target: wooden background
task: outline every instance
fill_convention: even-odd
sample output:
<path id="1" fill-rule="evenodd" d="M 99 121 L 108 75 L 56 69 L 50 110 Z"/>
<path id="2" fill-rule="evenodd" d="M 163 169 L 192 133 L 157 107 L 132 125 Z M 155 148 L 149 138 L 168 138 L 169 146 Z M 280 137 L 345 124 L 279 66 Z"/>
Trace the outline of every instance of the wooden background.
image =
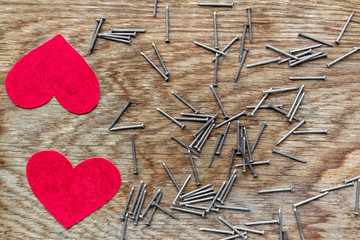
<path id="1" fill-rule="evenodd" d="M 181 112 L 192 112 L 169 93 L 173 89 L 204 113 L 220 112 L 209 88 L 213 78 L 212 53 L 193 45 L 193 40 L 213 46 L 213 11 L 217 10 L 220 49 L 237 34 L 241 36 L 243 24 L 247 22 L 246 7 L 252 6 L 254 44 L 245 43 L 250 50 L 245 64 L 280 56 L 265 48 L 266 42 L 285 50 L 312 45 L 312 41 L 297 37 L 297 31 L 303 31 L 333 43 L 334 48 L 324 47 L 329 57 L 293 68 L 275 64 L 243 70 L 237 84 L 232 83 L 238 66 L 239 40 L 219 62 L 219 85 L 217 91 L 229 115 L 234 115 L 249 105 L 255 105 L 262 97 L 261 90 L 294 86 L 305 84 L 306 97 L 296 116 L 307 119 L 301 130 L 316 128 L 329 130 L 329 135 L 293 135 L 277 148 L 308 160 L 306 165 L 271 153 L 272 146 L 297 123 L 289 124 L 284 116 L 271 110 L 259 110 L 255 117 L 242 117 L 241 121 L 248 129 L 250 141 L 254 141 L 262 122 L 269 123 L 254 153 L 254 161 L 271 159 L 271 165 L 255 167 L 260 176 L 255 180 L 248 170 L 245 174 L 238 170 L 238 178 L 225 204 L 249 207 L 252 212 L 239 212 L 222 210 L 220 214 L 236 226 L 249 221 L 276 219 L 279 207 L 284 211 L 284 226 L 290 239 L 300 239 L 291 204 L 316 195 L 320 189 L 342 184 L 342 180 L 360 175 L 360 94 L 360 54 L 354 55 L 328 69 L 325 64 L 348 52 L 355 46 L 360 46 L 359 0 L 345 1 L 235 1 L 235 8 L 213 8 L 197 6 L 196 1 L 159 1 L 157 17 L 152 17 L 153 1 L 41 1 L 1 0 L 0 5 L 0 132 L 0 205 L 0 238 L 5 239 L 115 239 L 120 237 L 122 223 L 118 220 L 131 187 L 137 186 L 142 178 L 148 185 L 146 204 L 156 189 L 162 186 L 164 194 L 161 204 L 168 207 L 177 193 L 161 164 L 165 161 L 180 185 L 191 171 L 186 150 L 171 139 L 172 134 L 189 144 L 192 140 L 192 134 L 203 124 L 185 122 L 186 127 L 181 129 L 157 112 L 155 108 L 159 107 L 175 117 Z M 60 32 L 85 59 L 95 72 L 99 80 L 101 97 L 97 107 L 90 113 L 83 115 L 72 114 L 59 105 L 55 98 L 45 105 L 35 109 L 23 109 L 13 104 L 7 95 L 4 84 L 7 73 L 22 56 L 59 33 Z M 122 174 L 122 185 L 112 200 L 71 228 L 65 229 L 49 214 L 36 198 L 29 187 L 25 172 L 27 161 L 35 153 L 43 150 L 55 150 L 65 155 L 74 166 L 89 157 L 105 157 L 116 165 Z M 329 193 L 326 197 L 298 208 L 306 239 L 360 239 L 360 220 L 354 216 L 355 187 Z M 223 235 L 200 232 L 199 227 L 228 229 L 217 220 L 218 214 L 211 213 L 204 218 L 176 212 L 182 221 L 176 221 L 157 211 L 150 228 L 142 220 L 137 228 L 129 221 L 126 239 L 220 239 Z M 236 140 L 236 124 L 232 124 L 221 155 L 216 158 L 210 169 L 207 165 L 219 131 L 223 132 L 224 128 L 216 129 L 203 149 L 201 158 L 194 157 L 202 185 L 212 183 L 217 190 L 225 178 L 232 147 Z M 95 20 L 101 16 L 106 18 L 102 32 L 115 28 L 147 28 L 147 33 L 138 35 L 129 45 L 98 39 L 92 55 L 88 56 L 87 52 Z M 139 54 L 143 51 L 158 64 L 151 42 L 156 43 L 170 72 L 170 80 L 166 83 Z M 120 120 L 120 126 L 145 122 L 145 129 L 109 132 L 108 127 L 128 98 L 134 102 Z M 297 93 L 275 94 L 269 98 L 274 103 L 282 103 L 287 111 Z M 259 195 L 257 190 L 293 185 L 295 193 Z M 249 239 L 277 239 L 278 226 L 255 227 L 266 230 L 265 237 L 249 234 Z M 131 136 L 135 134 L 139 174 L 132 174 Z M 357 11 L 339 46 L 334 41 L 352 11 Z M 327 81 L 289 81 L 288 76 L 315 76 L 326 75 Z M 170 6 L 170 44 L 165 43 L 165 4 Z M 193 177 L 186 190 L 196 189 Z"/>

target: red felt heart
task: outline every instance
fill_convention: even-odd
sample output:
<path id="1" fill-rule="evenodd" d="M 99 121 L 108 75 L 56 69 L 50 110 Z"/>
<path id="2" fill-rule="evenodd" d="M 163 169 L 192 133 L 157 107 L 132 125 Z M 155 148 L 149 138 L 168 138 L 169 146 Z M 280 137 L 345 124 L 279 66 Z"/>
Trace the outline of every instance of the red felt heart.
<path id="1" fill-rule="evenodd" d="M 8 74 L 5 83 L 7 92 L 11 100 L 17 105 L 24 108 L 33 108 L 38 107 L 46 103 L 54 96 L 63 107 L 69 111 L 78 114 L 83 114 L 91 111 L 97 105 L 99 98 L 99 84 L 95 74 L 79 53 L 60 35 L 60 34 L 31 51 L 19 60 L 12 68 Z"/>
<path id="2" fill-rule="evenodd" d="M 63 227 L 68 228 L 99 208 L 112 198 L 116 193 L 121 183 L 120 171 L 110 162 L 103 158 L 91 158 L 82 162 L 73 168 L 70 162 L 61 154 L 55 151 L 42 151 L 33 155 L 29 160 L 26 169 L 27 178 L 30 186 L 35 195 L 44 206 Z"/>

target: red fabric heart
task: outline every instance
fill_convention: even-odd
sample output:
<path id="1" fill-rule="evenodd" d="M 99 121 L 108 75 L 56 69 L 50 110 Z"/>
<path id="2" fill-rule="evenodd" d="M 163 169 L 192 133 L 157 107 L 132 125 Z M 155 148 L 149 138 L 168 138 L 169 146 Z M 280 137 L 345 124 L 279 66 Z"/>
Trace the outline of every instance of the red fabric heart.
<path id="1" fill-rule="evenodd" d="M 121 183 L 120 171 L 109 161 L 103 158 L 91 158 L 79 163 L 74 169 L 65 156 L 55 151 L 42 151 L 33 155 L 29 160 L 26 169 L 27 178 L 30 186 L 35 195 L 44 206 L 63 227 L 68 228 L 99 208 L 112 198 L 116 193 Z"/>
<path id="2" fill-rule="evenodd" d="M 60 34 L 31 51 L 19 60 L 12 68 L 8 74 L 5 83 L 7 92 L 11 100 L 17 105 L 24 108 L 33 108 L 38 107 L 48 102 L 53 95 L 64 108 L 73 113 L 82 114 L 89 112 L 97 105 L 99 98 L 99 84 L 95 74 L 79 53 L 78 53 Z"/>

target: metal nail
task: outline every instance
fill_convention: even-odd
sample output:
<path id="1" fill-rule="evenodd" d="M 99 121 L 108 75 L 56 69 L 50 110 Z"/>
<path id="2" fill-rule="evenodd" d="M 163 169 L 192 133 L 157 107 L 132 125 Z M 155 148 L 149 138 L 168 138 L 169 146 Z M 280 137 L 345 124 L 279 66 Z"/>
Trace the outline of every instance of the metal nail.
<path id="1" fill-rule="evenodd" d="M 289 111 L 286 115 L 286 117 L 288 117 L 289 118 L 295 107 L 296 106 L 299 99 L 304 88 L 304 83 L 300 88 L 297 94 L 291 107 Z"/>
<path id="2" fill-rule="evenodd" d="M 152 67 L 163 77 L 165 81 L 168 81 L 169 78 L 152 62 L 145 53 L 141 52 L 141 54 Z"/>
<path id="3" fill-rule="evenodd" d="M 278 57 L 278 58 L 266 60 L 266 61 L 259 62 L 251 64 L 249 64 L 245 67 L 250 68 L 258 66 L 267 64 L 277 62 L 281 60 L 281 57 Z"/>
<path id="4" fill-rule="evenodd" d="M 294 56 L 298 57 L 302 57 L 312 53 L 312 49 L 309 49 L 309 50 L 296 55 Z M 276 63 L 281 64 L 289 61 L 293 58 L 288 58 L 284 59 L 280 60 L 282 61 L 280 61 Z"/>
<path id="5" fill-rule="evenodd" d="M 282 220 L 283 220 L 282 211 L 283 210 L 279 209 L 279 214 L 278 218 L 279 222 L 279 240 L 283 240 L 283 235 L 282 237 L 283 232 L 281 231 L 283 231 L 283 227 Z"/>
<path id="6" fill-rule="evenodd" d="M 203 217 L 205 217 L 205 211 L 197 211 L 183 208 L 173 207 L 175 206 L 170 206 L 170 209 L 179 211 L 187 213 L 189 213 L 202 216 Z"/>
<path id="7" fill-rule="evenodd" d="M 151 222 L 157 208 L 158 207 L 154 206 L 153 207 L 152 211 L 146 223 L 146 225 L 150 226 L 151 224 Z M 161 191 L 156 200 L 156 202 L 158 205 L 161 199 L 163 194 L 162 193 Z"/>
<path id="8" fill-rule="evenodd" d="M 165 28 L 166 26 L 166 33 L 165 42 L 168 43 L 170 42 L 169 35 L 169 8 L 167 4 L 166 9 L 166 17 L 165 21 L 166 25 Z"/>
<path id="9" fill-rule="evenodd" d="M 270 160 L 265 160 L 267 161 L 261 161 L 249 163 L 253 166 L 260 165 L 268 164 L 268 165 L 270 164 Z M 243 164 L 236 164 L 235 167 L 243 167 Z M 249 165 L 247 164 L 246 164 L 247 166 Z"/>
<path id="10" fill-rule="evenodd" d="M 323 193 L 313 197 L 300 202 L 295 204 L 293 204 L 294 208 L 296 208 L 300 206 L 315 200 L 324 196 L 328 194 L 328 192 L 325 192 Z"/>
<path id="11" fill-rule="evenodd" d="M 224 108 L 222 104 L 218 95 L 213 87 L 213 85 L 210 85 L 210 88 L 216 100 L 216 101 L 220 108 L 226 120 L 229 117 Z"/>
<path id="12" fill-rule="evenodd" d="M 152 201 L 153 203 L 160 194 L 162 189 L 160 187 L 155 193 L 152 198 L 143 212 L 140 216 L 141 219 L 143 219 L 149 210 L 152 205 Z"/>
<path id="13" fill-rule="evenodd" d="M 216 200 L 219 198 L 225 187 L 226 183 L 226 182 L 225 180 L 217 192 L 211 203 L 207 209 L 206 208 L 206 212 L 208 212 L 212 209 L 214 205 Z"/>
<path id="14" fill-rule="evenodd" d="M 296 118 L 294 117 L 303 100 L 305 96 L 305 92 L 303 92 L 300 98 L 291 114 L 291 116 L 290 116 L 289 120 L 291 123 L 293 118 Z"/>
<path id="15" fill-rule="evenodd" d="M 206 122 L 209 120 L 205 118 L 195 118 L 179 117 L 175 117 L 174 119 L 178 120 L 179 121 L 186 121 L 201 122 Z"/>
<path id="16" fill-rule="evenodd" d="M 157 11 L 158 0 L 154 0 L 154 5 L 153 16 L 155 19 Z"/>
<path id="17" fill-rule="evenodd" d="M 198 3 L 198 6 L 202 6 L 217 7 L 233 7 L 233 3 Z"/>
<path id="18" fill-rule="evenodd" d="M 311 60 L 317 57 L 319 57 L 323 55 L 325 53 L 322 50 L 321 51 L 310 55 L 306 56 L 302 58 L 298 61 L 291 63 L 291 62 L 290 60 L 290 65 L 288 66 L 292 67 L 296 66 L 300 64 Z"/>
<path id="19" fill-rule="evenodd" d="M 299 131 L 295 131 L 292 133 L 297 134 L 328 134 L 328 130 L 326 129 L 322 129 L 316 130 L 317 129 L 313 130 Z"/>
<path id="20" fill-rule="evenodd" d="M 88 52 L 89 56 L 91 54 L 96 42 L 98 34 L 99 33 L 103 23 L 105 20 L 105 18 L 101 17 L 100 18 L 99 22 L 96 27 L 96 31 L 94 31 L 93 36 L 91 40 Z"/>
<path id="21" fill-rule="evenodd" d="M 207 210 L 209 208 L 207 207 L 201 206 L 189 204 L 186 204 L 185 207 L 197 209 L 203 210 Z M 210 211 L 217 212 L 219 212 L 219 208 L 211 208 Z"/>
<path id="22" fill-rule="evenodd" d="M 223 136 L 217 150 L 216 149 L 216 153 L 214 154 L 219 155 L 220 155 L 221 151 L 225 141 L 227 135 L 230 127 L 230 123 L 229 121 L 224 131 Z"/>
<path id="23" fill-rule="evenodd" d="M 240 235 L 236 234 L 228 237 L 222 238 L 219 240 L 230 240 L 235 239 L 241 237 Z M 241 233 L 245 236 L 243 239 L 247 239 L 247 232 L 246 232 Z"/>
<path id="24" fill-rule="evenodd" d="M 130 214 L 126 213 L 124 220 L 123 227 L 120 239 L 123 240 L 125 240 L 126 228 L 127 228 L 128 216 Z"/>
<path id="25" fill-rule="evenodd" d="M 165 75 L 167 76 L 169 74 L 168 69 L 167 69 L 163 60 L 161 56 L 155 43 L 153 41 L 152 43 L 153 47 L 158 58 L 163 68 L 164 72 Z"/>
<path id="26" fill-rule="evenodd" d="M 237 120 L 236 125 L 237 133 L 236 138 L 237 136 L 236 147 L 237 150 L 236 154 L 241 154 L 241 137 L 242 131 L 241 126 L 243 125 L 241 125 L 239 120 Z"/>
<path id="27" fill-rule="evenodd" d="M 203 132 L 201 137 L 198 142 L 195 146 L 194 148 L 195 148 L 200 151 L 207 140 L 213 129 L 215 125 L 214 121 L 213 123 L 206 128 Z M 196 139 L 198 137 L 197 135 Z"/>
<path id="28" fill-rule="evenodd" d="M 195 137 L 196 137 L 211 124 L 215 121 L 219 114 L 217 112 L 217 114 L 211 117 L 211 119 L 209 119 L 209 121 L 202 126 L 197 132 L 192 135 Z"/>
<path id="29" fill-rule="evenodd" d="M 122 115 L 126 110 L 132 103 L 132 101 L 131 100 L 127 100 L 127 101 L 124 106 L 120 111 L 119 113 L 110 125 L 109 127 L 109 131 L 114 126 Z"/>
<path id="30" fill-rule="evenodd" d="M 300 162 L 307 163 L 307 161 L 303 159 L 297 157 L 287 153 L 285 153 L 281 151 L 277 150 L 273 148 L 272 147 L 272 152 L 289 158 Z"/>
<path id="31" fill-rule="evenodd" d="M 124 43 L 129 44 L 131 43 L 131 40 L 121 39 L 123 38 L 117 37 L 102 36 L 98 36 L 99 38 L 112 41 Z"/>
<path id="32" fill-rule="evenodd" d="M 234 160 L 235 154 L 236 156 L 236 150 L 238 149 L 234 148 L 233 147 L 231 156 L 228 169 L 226 177 L 227 180 L 231 179 L 230 178 L 230 176 Z"/>
<path id="33" fill-rule="evenodd" d="M 294 208 L 294 212 L 297 224 L 300 234 L 301 239 L 304 240 L 305 240 L 305 239 L 302 227 L 298 213 L 296 208 Z"/>
<path id="34" fill-rule="evenodd" d="M 257 145 L 258 141 L 259 141 L 262 134 L 264 130 L 267 125 L 267 123 L 263 122 L 259 132 L 251 148 L 251 153 L 253 153 Z"/>
<path id="35" fill-rule="evenodd" d="M 142 199 L 146 190 L 147 185 L 145 183 L 142 187 L 142 188 L 137 201 L 135 207 L 131 218 L 135 220 L 136 217 L 140 209 L 139 209 L 141 202 Z"/>
<path id="36" fill-rule="evenodd" d="M 180 220 L 177 216 L 172 213 L 158 204 L 159 203 L 153 202 L 154 207 L 155 206 L 162 211 L 173 218 L 177 220 Z"/>
<path id="37" fill-rule="evenodd" d="M 143 122 L 142 124 L 136 125 L 123 126 L 119 127 L 114 127 L 108 130 L 112 131 L 125 130 L 131 129 L 144 128 L 145 126 Z"/>
<path id="38" fill-rule="evenodd" d="M 261 230 L 257 230 L 241 227 L 235 227 L 237 230 L 244 231 L 251 233 L 262 235 L 265 235 L 265 231 L 263 230 L 259 231 Z"/>
<path id="39" fill-rule="evenodd" d="M 304 77 L 289 77 L 290 80 L 326 80 L 326 76 L 324 75 L 325 76 L 320 76 Z"/>
<path id="40" fill-rule="evenodd" d="M 244 24 L 243 27 L 243 32 L 241 42 L 239 56 L 239 61 L 241 61 L 243 57 L 244 52 L 243 54 L 245 43 L 246 33 L 248 25 L 249 24 Z"/>
<path id="41" fill-rule="evenodd" d="M 183 98 L 173 91 L 170 92 L 179 100 L 188 107 L 196 113 L 197 113 L 199 112 L 200 111 L 195 108 L 189 103 L 184 99 Z"/>
<path id="42" fill-rule="evenodd" d="M 264 90 L 262 92 L 263 95 L 275 93 L 279 93 L 284 92 L 297 90 L 301 87 L 297 86 L 296 87 L 292 87 L 280 89 L 276 89 L 266 90 L 268 91 Z"/>
<path id="43" fill-rule="evenodd" d="M 135 217 L 134 225 L 138 225 L 139 218 L 141 211 L 141 210 L 143 206 L 146 195 L 147 190 L 145 189 L 143 193 L 143 195 L 140 201 L 140 206 L 139 204 L 138 210 Z"/>
<path id="44" fill-rule="evenodd" d="M 253 43 L 253 39 L 252 28 L 251 11 L 251 9 L 249 6 L 247 9 L 248 19 L 249 35 L 249 39 L 250 43 Z"/>
<path id="45" fill-rule="evenodd" d="M 196 203 L 208 201 L 215 199 L 213 198 L 215 197 L 211 196 L 209 197 L 198 199 L 193 200 L 189 201 L 180 202 L 179 205 L 182 206 Z"/>
<path id="46" fill-rule="evenodd" d="M 282 240 L 287 240 L 287 230 L 282 230 Z"/>
<path id="47" fill-rule="evenodd" d="M 222 199 L 221 200 L 221 204 L 225 204 L 224 203 L 230 191 L 231 190 L 234 183 L 237 177 L 235 174 L 234 177 L 231 179 L 230 180 L 229 186 L 228 186 Z"/>
<path id="48" fill-rule="evenodd" d="M 186 149 L 188 149 L 194 154 L 199 157 L 201 156 L 198 152 L 192 149 L 179 139 L 177 137 L 173 136 L 170 138 L 174 140 Z"/>
<path id="49" fill-rule="evenodd" d="M 288 137 L 296 130 L 307 121 L 304 119 L 303 118 L 301 122 L 300 122 L 291 130 L 284 136 L 278 141 L 276 145 L 279 145 L 281 143 Z"/>
<path id="50" fill-rule="evenodd" d="M 185 181 L 181 188 L 178 192 L 175 198 L 172 203 L 174 205 L 176 205 L 176 202 L 180 195 L 183 191 L 189 181 L 191 177 L 191 174 L 190 174 Z"/>
<path id="51" fill-rule="evenodd" d="M 124 32 L 120 33 L 120 32 L 115 33 L 109 32 L 105 32 L 103 33 L 99 33 L 98 36 L 114 36 L 118 37 L 123 36 L 129 37 L 128 36 L 132 37 L 136 37 L 136 32 Z"/>
<path id="52" fill-rule="evenodd" d="M 208 50 L 219 54 L 222 55 L 226 56 L 226 53 L 222 51 L 216 49 L 203 44 L 196 42 L 198 41 L 193 41 L 195 45 L 202 47 Z"/>
<path id="53" fill-rule="evenodd" d="M 134 136 L 131 136 L 132 151 L 133 159 L 133 172 L 134 174 L 138 174 L 137 163 L 136 157 L 135 142 Z"/>
<path id="54" fill-rule="evenodd" d="M 163 165 L 172 182 L 178 191 L 180 191 L 180 188 L 174 178 L 167 166 L 163 161 Z"/>
<path id="55" fill-rule="evenodd" d="M 217 229 L 201 228 L 198 229 L 201 231 L 216 233 L 227 234 L 233 235 L 234 233 L 234 231 L 229 231 Z"/>
<path id="56" fill-rule="evenodd" d="M 243 207 L 231 206 L 221 205 L 215 204 L 214 206 L 217 208 L 230 210 L 245 211 L 252 211 L 248 208 Z"/>
<path id="57" fill-rule="evenodd" d="M 234 80 L 234 84 L 235 83 L 237 82 L 242 69 L 248 53 L 250 51 L 247 49 L 246 48 L 242 58 L 241 57 L 241 61 L 236 73 Z"/>
<path id="58" fill-rule="evenodd" d="M 222 52 L 226 52 L 232 45 L 235 41 L 239 40 L 239 38 L 236 34 L 235 37 L 223 48 Z M 216 53 L 216 55 L 212 60 L 212 62 L 215 62 L 216 59 L 221 56 L 220 54 Z"/>
<path id="59" fill-rule="evenodd" d="M 357 181 L 359 178 L 360 180 L 360 176 L 355 176 L 357 177 L 352 177 L 354 178 L 344 180 L 344 183 L 348 183 L 353 181 Z"/>
<path id="60" fill-rule="evenodd" d="M 176 124 L 182 128 L 186 127 L 185 126 L 185 125 L 181 123 L 162 110 L 160 108 L 156 108 L 157 110 L 158 111 L 163 115 L 168 118 L 168 119 L 172 121 Z"/>
<path id="61" fill-rule="evenodd" d="M 213 16 L 214 33 L 214 48 L 217 49 L 218 49 L 218 40 L 217 25 L 217 18 L 216 11 L 214 11 Z"/>
<path id="62" fill-rule="evenodd" d="M 289 113 L 290 112 L 286 112 L 285 110 L 279 108 L 274 105 L 269 101 L 267 99 L 267 102 L 268 106 L 278 112 L 279 112 L 287 117 Z M 298 118 L 294 116 L 293 119 L 295 119 L 296 121 L 300 121 L 299 120 Z"/>
<path id="63" fill-rule="evenodd" d="M 186 201 L 191 198 L 196 199 L 194 198 L 199 198 L 200 195 L 203 195 L 209 193 L 214 193 L 215 191 L 213 187 L 208 187 L 204 189 L 200 188 L 198 188 L 203 190 L 193 193 L 192 193 L 189 195 L 183 194 L 185 195 L 180 195 L 180 199 Z M 198 190 L 197 188 L 196 190 Z"/>
<path id="64" fill-rule="evenodd" d="M 204 118 L 211 118 L 215 116 L 215 114 L 211 115 L 207 114 L 203 114 L 187 113 L 180 113 L 181 116 L 187 117 L 191 117 Z"/>
<path id="65" fill-rule="evenodd" d="M 212 187 L 212 184 L 208 184 L 204 186 L 196 189 L 192 191 L 182 195 L 180 195 L 181 200 L 182 199 L 198 193 L 202 191 Z"/>
<path id="66" fill-rule="evenodd" d="M 263 105 L 259 106 L 259 109 L 267 109 L 271 108 L 267 105 Z M 251 106 L 246 106 L 246 109 L 254 109 L 257 107 L 254 105 L 249 105 Z M 277 108 L 281 108 L 284 106 L 281 104 L 273 104 L 273 106 L 276 106 Z"/>
<path id="67" fill-rule="evenodd" d="M 126 43 L 130 43 L 131 39 L 131 36 L 129 35 L 121 35 L 110 33 L 102 33 L 98 34 L 99 39 L 100 38 L 107 39 L 109 38 L 109 40 L 115 39 L 119 39 L 126 40 L 128 40 L 124 42 Z"/>
<path id="68" fill-rule="evenodd" d="M 329 68 L 333 65 L 337 63 L 343 59 L 355 53 L 360 49 L 359 47 L 355 47 L 353 50 L 342 56 L 329 63 L 327 63 L 327 67 L 329 67 Z"/>
<path id="69" fill-rule="evenodd" d="M 339 44 L 342 37 L 349 24 L 351 20 L 354 15 L 355 12 L 352 12 L 344 26 L 338 37 L 335 41 L 338 45 Z"/>
<path id="70" fill-rule="evenodd" d="M 251 164 L 252 161 L 253 163 L 252 155 L 250 147 L 250 145 L 247 132 L 246 127 L 244 127 L 244 131 L 246 146 L 248 152 L 249 160 L 247 157 L 246 159 L 245 150 L 244 148 L 245 163 L 247 163 L 247 165 L 250 169 L 250 171 L 251 171 L 254 178 L 256 178 L 258 176 L 257 172 L 256 172 Z"/>
<path id="71" fill-rule="evenodd" d="M 211 126 L 210 125 L 208 130 L 204 135 L 204 136 L 203 140 L 198 141 L 200 142 L 200 145 L 197 147 L 198 151 L 202 151 L 201 150 L 205 144 L 211 133 L 214 128 L 215 124 L 214 122 Z"/>
<path id="72" fill-rule="evenodd" d="M 188 148 L 188 153 L 190 161 L 190 162 L 193 172 L 195 180 L 197 186 L 201 184 L 199 180 L 198 174 L 196 168 L 196 167 L 193 160 L 191 153 L 191 152 Z"/>
<path id="73" fill-rule="evenodd" d="M 198 135 L 197 136 L 192 142 L 189 146 L 191 149 L 193 148 L 195 144 L 200 144 L 200 139 L 206 134 L 206 130 L 209 130 L 207 129 L 204 130 Z"/>
<path id="74" fill-rule="evenodd" d="M 270 189 L 266 190 L 262 190 L 258 191 L 259 194 L 270 193 L 286 192 L 290 191 L 291 192 L 293 193 L 294 192 L 294 188 L 292 187 L 283 187 L 285 188 Z"/>
<path id="75" fill-rule="evenodd" d="M 130 216 L 131 215 L 134 213 L 135 207 L 140 195 L 142 188 L 144 184 L 144 182 L 142 179 L 139 185 L 139 187 L 136 193 L 135 197 L 133 201 L 133 204 L 129 212 Z"/>
<path id="76" fill-rule="evenodd" d="M 359 215 L 359 206 L 360 190 L 360 178 L 359 180 L 358 178 L 357 183 L 355 198 L 355 215 Z"/>
<path id="77" fill-rule="evenodd" d="M 260 221 L 254 222 L 250 222 L 243 224 L 246 226 L 262 225 L 275 224 L 279 224 L 279 220 L 277 219 L 275 220 Z"/>
<path id="78" fill-rule="evenodd" d="M 292 54 L 299 52 L 308 50 L 318 48 L 322 46 L 322 44 L 317 44 L 315 45 L 314 45 L 306 47 L 295 49 L 289 51 L 291 55 Z"/>
<path id="79" fill-rule="evenodd" d="M 191 201 L 197 199 L 202 199 L 206 197 L 209 197 L 213 195 L 216 195 L 216 192 L 213 190 L 211 191 L 203 194 L 191 196 L 187 198 L 182 199 L 183 202 L 186 202 Z"/>
<path id="80" fill-rule="evenodd" d="M 334 46 L 330 43 L 325 41 L 311 36 L 307 34 L 301 33 L 303 32 L 298 32 L 298 36 L 299 36 L 315 41 L 328 46 L 332 47 Z"/>
<path id="81" fill-rule="evenodd" d="M 343 188 L 351 186 L 354 186 L 354 182 L 350 182 L 350 183 L 339 185 L 325 189 L 318 191 L 321 193 L 327 192 L 340 189 Z"/>
<path id="82" fill-rule="evenodd" d="M 216 57 L 214 68 L 214 73 L 213 86 L 216 87 L 217 87 L 217 82 L 218 68 L 218 60 Z"/>
<path id="83" fill-rule="evenodd" d="M 215 130 L 216 129 L 228 123 L 229 123 L 234 120 L 238 118 L 238 117 L 245 116 L 246 116 L 247 113 L 245 109 L 244 111 L 243 111 L 239 113 L 227 120 L 226 120 L 215 126 Z"/>
<path id="84" fill-rule="evenodd" d="M 120 217 L 121 220 L 124 220 L 125 218 L 126 212 L 128 208 L 130 202 L 134 191 L 134 187 L 131 188 L 131 189 L 127 200 L 123 211 Z"/>
<path id="85" fill-rule="evenodd" d="M 208 166 L 208 167 L 212 167 L 211 166 L 214 160 L 216 152 L 219 146 L 221 141 L 224 136 L 223 133 L 219 133 L 219 135 L 216 143 L 212 154 L 210 158 L 210 160 Z"/>
<path id="86" fill-rule="evenodd" d="M 91 46 L 94 40 L 94 38 L 95 38 L 99 35 L 95 35 L 99 24 L 100 20 L 97 20 L 96 18 L 95 23 L 95 24 L 92 35 L 89 48 L 88 53 L 90 52 L 91 55 Z"/>
<path id="87" fill-rule="evenodd" d="M 237 170 L 234 170 L 231 176 L 230 175 L 230 179 L 226 182 L 225 188 L 220 191 L 219 189 L 220 194 L 216 200 L 220 202 L 221 202 L 221 200 L 223 197 L 226 191 L 230 184 L 230 180 L 236 175 Z"/>
<path id="88" fill-rule="evenodd" d="M 232 225 L 223 218 L 220 216 L 218 216 L 218 219 L 228 227 L 234 231 L 235 233 L 239 235 L 243 238 L 245 238 L 245 235 L 238 230 Z"/>
<path id="89" fill-rule="evenodd" d="M 299 60 L 300 60 L 299 57 L 293 55 L 279 49 L 268 44 L 266 44 L 266 48 L 270 49 L 274 51 L 282 54 L 292 59 Z"/>
<path id="90" fill-rule="evenodd" d="M 146 29 L 111 29 L 112 34 L 113 33 L 116 33 L 121 32 L 119 33 L 127 32 L 131 32 L 142 33 L 146 33 Z"/>
<path id="91" fill-rule="evenodd" d="M 265 100 L 268 96 L 270 94 L 265 94 L 258 104 L 256 106 L 252 113 L 249 115 L 254 116 L 256 112 L 260 107 Z M 271 88 L 268 90 L 270 91 L 273 89 Z"/>

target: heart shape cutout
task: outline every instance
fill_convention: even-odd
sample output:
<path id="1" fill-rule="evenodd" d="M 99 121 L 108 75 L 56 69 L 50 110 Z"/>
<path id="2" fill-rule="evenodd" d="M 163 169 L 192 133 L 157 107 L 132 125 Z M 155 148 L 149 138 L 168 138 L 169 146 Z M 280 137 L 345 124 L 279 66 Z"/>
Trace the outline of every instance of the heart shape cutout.
<path id="1" fill-rule="evenodd" d="M 99 84 L 94 72 L 79 53 L 60 35 L 60 34 L 31 51 L 19 60 L 12 68 L 8 74 L 5 83 L 7 92 L 11 100 L 17 105 L 24 108 L 33 108 L 38 107 L 46 103 L 54 96 L 61 105 L 70 112 L 78 114 L 83 114 L 91 111 L 97 105 L 99 98 Z"/>
<path id="2" fill-rule="evenodd" d="M 27 178 L 30 186 L 35 195 L 43 205 L 63 227 L 68 228 L 99 208 L 111 199 L 116 193 L 120 186 L 121 182 L 120 172 L 111 162 L 103 158 L 91 158 L 79 163 L 74 169 L 65 156 L 55 151 L 42 151 L 35 154 L 29 159 L 26 169 Z"/>

